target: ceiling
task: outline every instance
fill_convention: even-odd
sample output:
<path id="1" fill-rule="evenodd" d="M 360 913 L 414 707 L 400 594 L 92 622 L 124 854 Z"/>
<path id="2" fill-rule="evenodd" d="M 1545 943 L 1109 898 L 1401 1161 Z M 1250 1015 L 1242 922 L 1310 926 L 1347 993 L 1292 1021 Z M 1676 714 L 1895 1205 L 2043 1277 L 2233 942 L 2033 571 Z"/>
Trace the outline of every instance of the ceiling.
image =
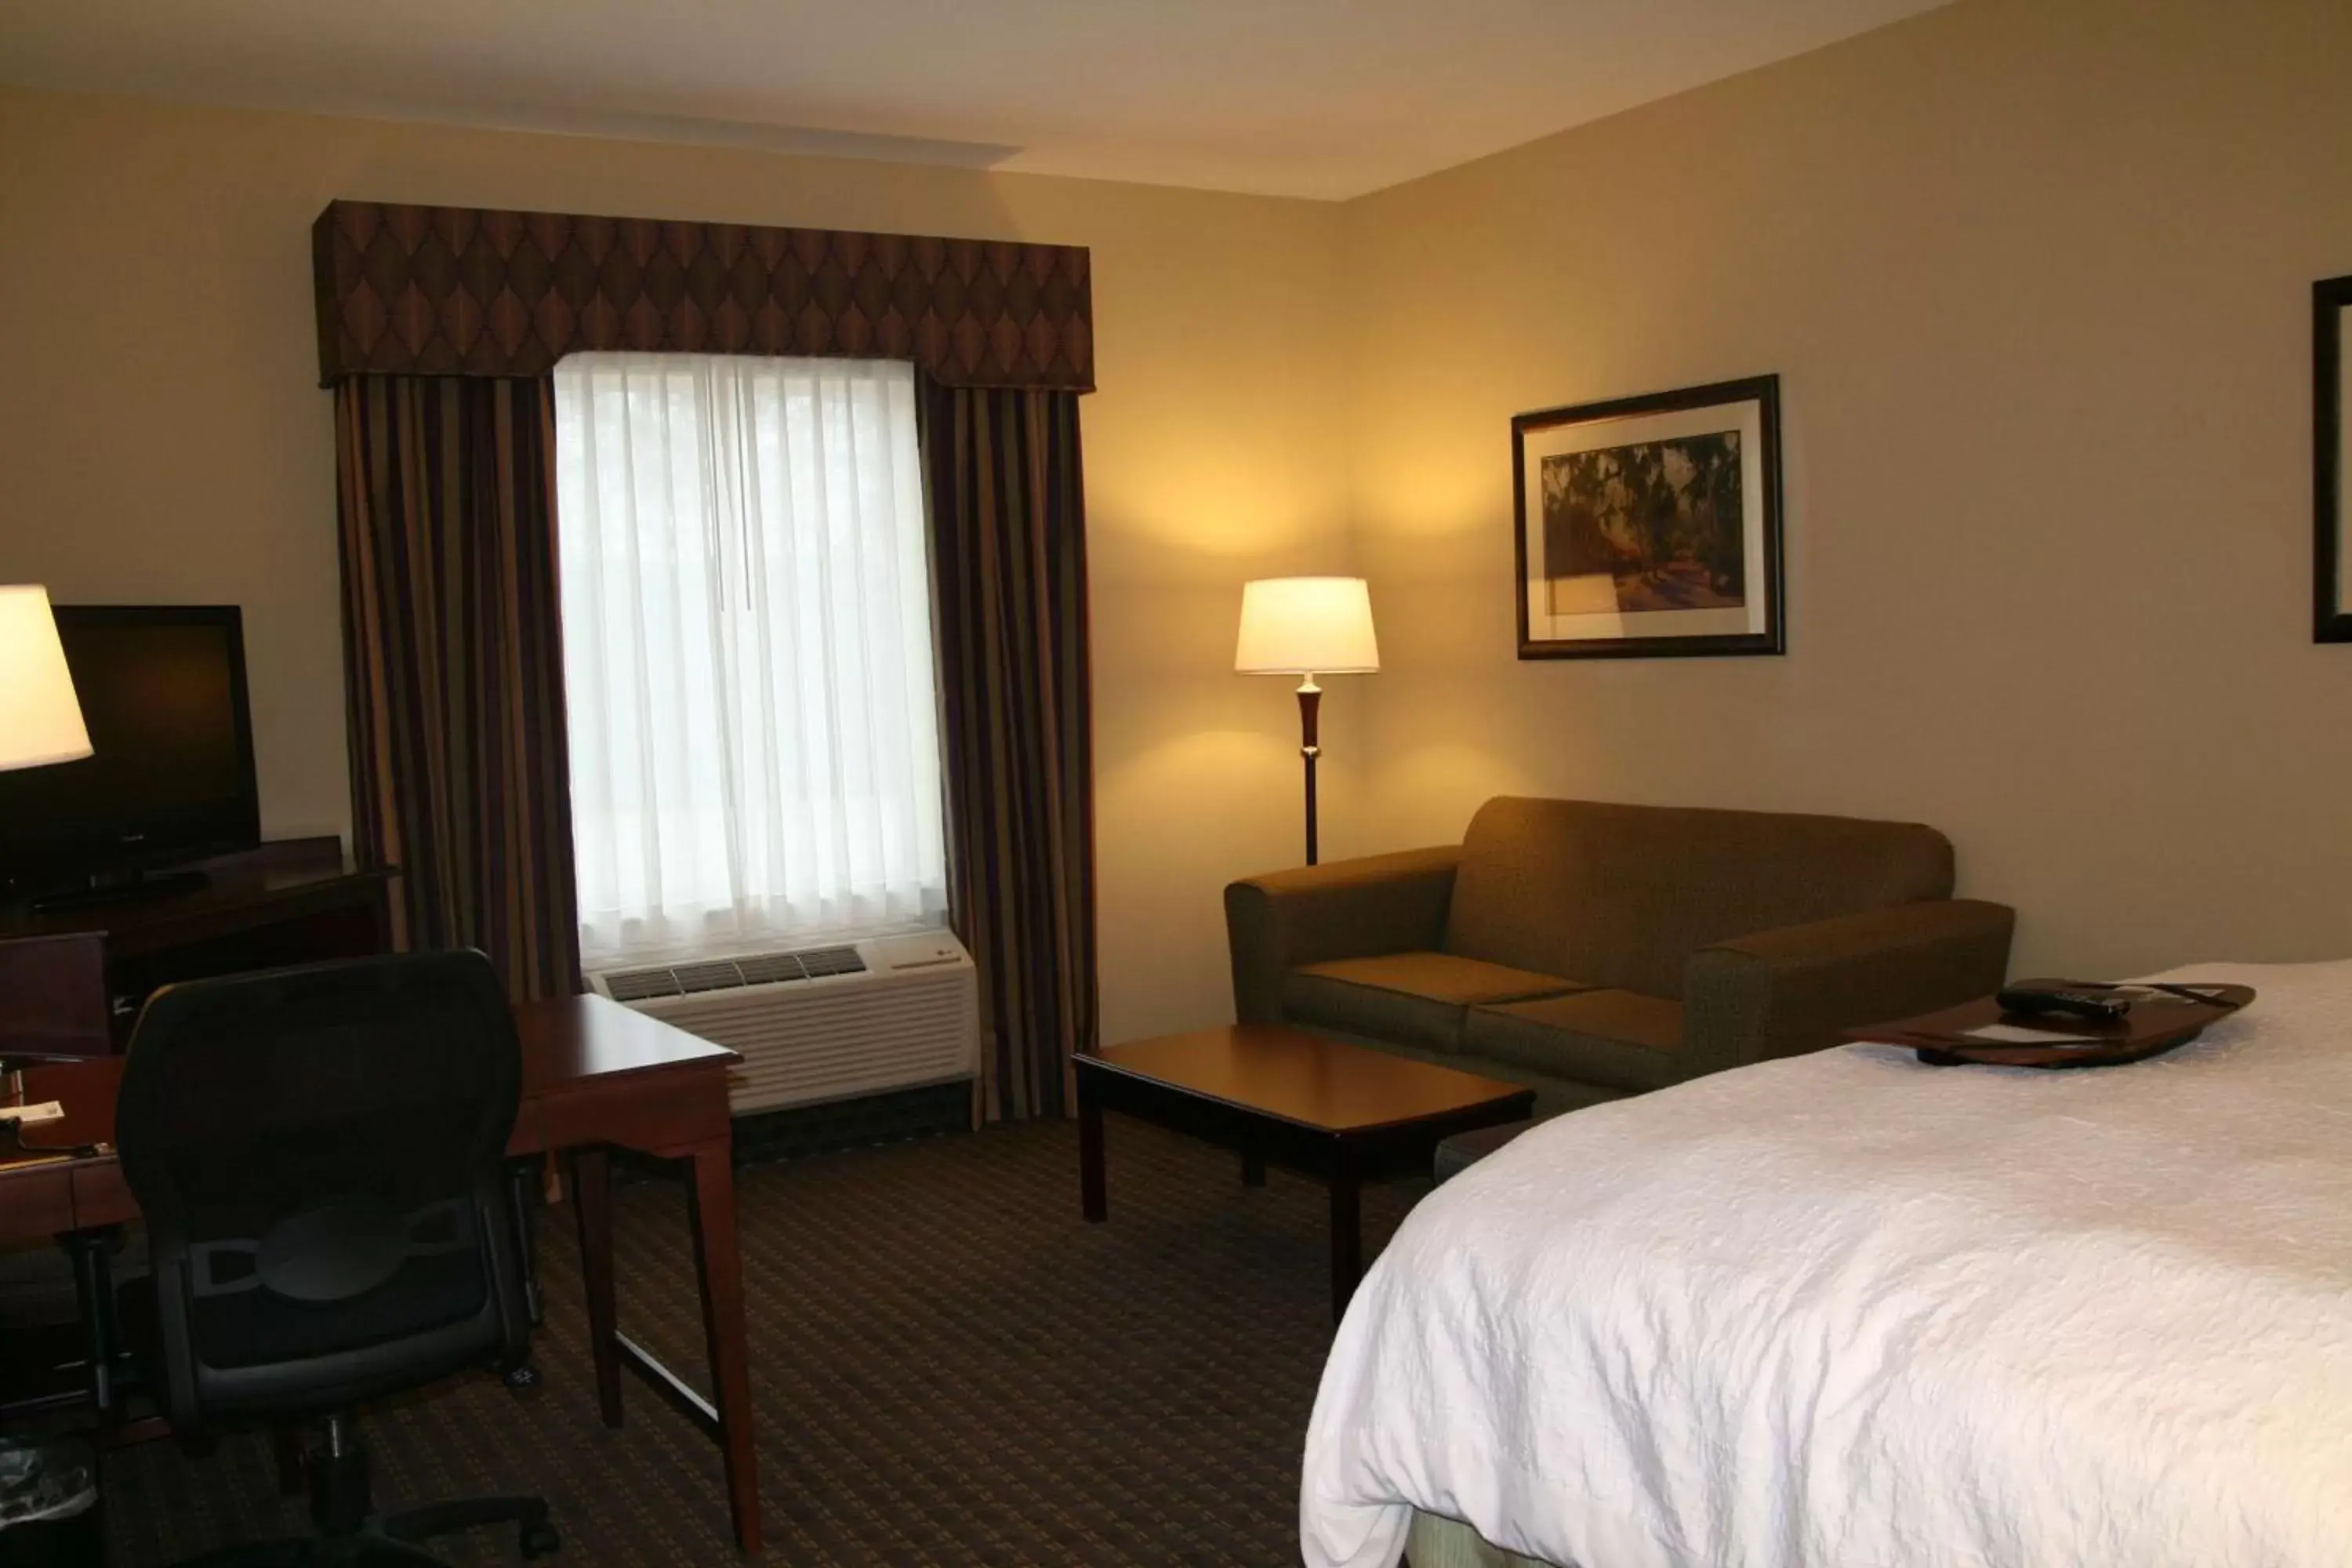
<path id="1" fill-rule="evenodd" d="M 1347 197 L 1409 179 L 1933 8 L 1942 0 L 0 0 L 0 82 L 207 102 L 783 150 L 1327 198 Z"/>

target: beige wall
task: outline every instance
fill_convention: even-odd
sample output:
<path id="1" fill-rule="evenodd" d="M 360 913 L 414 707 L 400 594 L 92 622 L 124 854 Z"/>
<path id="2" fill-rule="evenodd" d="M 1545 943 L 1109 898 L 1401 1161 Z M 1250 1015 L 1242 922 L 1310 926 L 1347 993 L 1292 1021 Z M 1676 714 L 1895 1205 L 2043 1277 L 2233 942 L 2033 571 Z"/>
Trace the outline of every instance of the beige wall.
<path id="1" fill-rule="evenodd" d="M 1084 405 L 1094 591 L 1105 1027 L 1112 1038 L 1230 1015 L 1218 889 L 1231 875 L 1295 859 L 1295 712 L 1279 687 L 1229 673 L 1240 580 L 1257 574 L 1346 567 L 1338 271 L 1340 213 L 1331 205 L 1075 181 L 0 91 L 0 581 L 46 580 L 65 601 L 237 602 L 246 605 L 266 828 L 274 835 L 347 829 L 329 398 L 318 389 L 307 248 L 310 219 L 336 196 L 1013 237 L 1088 245 L 1094 253 L 1100 391 Z M 1335 744 L 1353 717 L 1334 699 Z"/>
<path id="2" fill-rule="evenodd" d="M 2336 0 L 1967 0 L 1947 10 L 1366 199 L 1349 207 L 1354 514 L 1391 668 L 1379 677 L 1362 841 L 1385 847 L 1454 837 L 1477 801 L 1501 790 L 1884 815 L 1934 822 L 1957 840 L 1965 890 L 2017 903 L 2023 969 L 2096 973 L 2209 958 L 2292 959 L 2352 952 L 2352 648 L 2310 643 L 2310 281 L 2352 271 L 2352 8 Z M 1527 410 L 1766 372 L 1782 375 L 1790 655 L 1781 658 L 1519 663 L 1514 658 L 1508 418 Z"/>

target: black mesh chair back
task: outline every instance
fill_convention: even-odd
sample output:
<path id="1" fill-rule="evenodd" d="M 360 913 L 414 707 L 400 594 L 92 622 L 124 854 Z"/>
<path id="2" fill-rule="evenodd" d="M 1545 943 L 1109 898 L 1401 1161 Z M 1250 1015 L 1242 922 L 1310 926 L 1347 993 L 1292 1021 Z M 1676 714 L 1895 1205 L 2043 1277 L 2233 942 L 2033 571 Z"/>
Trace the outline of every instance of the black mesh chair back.
<path id="1" fill-rule="evenodd" d="M 530 1331 L 520 1241 L 502 1189 L 501 1157 L 518 1113 L 520 1053 L 502 985 L 478 952 L 391 955 L 194 982 L 163 988 L 148 1002 L 130 1044 L 116 1125 L 121 1169 L 149 1229 L 166 1414 L 184 1431 L 226 1416 L 302 1417 L 522 1353 Z"/>

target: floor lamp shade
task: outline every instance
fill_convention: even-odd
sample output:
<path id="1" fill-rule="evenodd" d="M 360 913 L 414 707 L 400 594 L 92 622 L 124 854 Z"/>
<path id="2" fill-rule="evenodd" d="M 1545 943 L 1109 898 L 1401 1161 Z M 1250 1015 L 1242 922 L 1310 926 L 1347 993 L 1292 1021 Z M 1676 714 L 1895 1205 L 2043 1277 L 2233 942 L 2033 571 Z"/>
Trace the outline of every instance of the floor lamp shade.
<path id="1" fill-rule="evenodd" d="M 1319 757 L 1318 718 L 1321 692 L 1316 675 L 1371 673 L 1380 668 L 1367 584 L 1361 578 L 1299 577 L 1252 581 L 1245 584 L 1234 668 L 1241 673 L 1297 675 L 1304 678 L 1298 689 L 1305 792 L 1305 847 L 1307 865 L 1318 861 L 1317 764 Z"/>
<path id="2" fill-rule="evenodd" d="M 1243 673 L 1310 675 L 1376 672 L 1380 665 L 1367 584 L 1363 579 L 1342 577 L 1297 577 L 1246 582 L 1234 668 Z"/>
<path id="3" fill-rule="evenodd" d="M 91 754 L 91 749 L 45 587 L 35 585 L 0 585 L 0 771 L 69 762 Z"/>

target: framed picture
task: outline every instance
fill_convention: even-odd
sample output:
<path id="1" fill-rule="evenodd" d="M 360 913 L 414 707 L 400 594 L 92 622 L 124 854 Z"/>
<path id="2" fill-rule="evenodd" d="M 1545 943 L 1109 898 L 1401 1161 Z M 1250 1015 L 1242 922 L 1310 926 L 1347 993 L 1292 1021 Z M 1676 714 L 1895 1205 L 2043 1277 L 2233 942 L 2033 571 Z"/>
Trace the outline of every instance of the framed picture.
<path id="1" fill-rule="evenodd" d="M 2352 450 L 2352 368 L 2343 353 L 2345 320 L 2352 309 L 2352 276 L 2319 281 L 2314 285 L 2315 440 L 2315 642 L 2352 642 L 2352 549 L 2347 549 L 2347 492 L 2352 487 L 2352 467 L 2346 458 Z"/>
<path id="2" fill-rule="evenodd" d="M 1778 654 L 1782 653 L 1778 379 L 1765 376 L 1517 416 L 1512 422 L 1516 493 L 1518 656 L 1529 658 Z"/>

